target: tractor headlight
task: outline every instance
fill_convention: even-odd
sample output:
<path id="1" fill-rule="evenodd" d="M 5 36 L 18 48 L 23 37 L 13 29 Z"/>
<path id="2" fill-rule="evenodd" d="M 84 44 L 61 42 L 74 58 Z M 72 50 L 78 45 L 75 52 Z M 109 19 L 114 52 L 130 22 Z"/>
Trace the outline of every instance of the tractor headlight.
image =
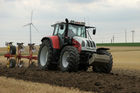
<path id="1" fill-rule="evenodd" d="M 83 46 L 81 47 L 85 47 L 85 42 L 83 40 L 81 45 Z"/>

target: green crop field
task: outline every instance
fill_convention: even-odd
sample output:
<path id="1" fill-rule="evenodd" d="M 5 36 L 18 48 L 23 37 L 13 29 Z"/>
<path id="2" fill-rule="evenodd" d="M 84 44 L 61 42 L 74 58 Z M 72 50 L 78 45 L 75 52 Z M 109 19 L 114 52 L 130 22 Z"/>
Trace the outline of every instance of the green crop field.
<path id="1" fill-rule="evenodd" d="M 136 43 L 97 43 L 97 46 L 131 46 L 132 48 L 132 46 L 136 47 L 140 47 L 140 42 Z"/>

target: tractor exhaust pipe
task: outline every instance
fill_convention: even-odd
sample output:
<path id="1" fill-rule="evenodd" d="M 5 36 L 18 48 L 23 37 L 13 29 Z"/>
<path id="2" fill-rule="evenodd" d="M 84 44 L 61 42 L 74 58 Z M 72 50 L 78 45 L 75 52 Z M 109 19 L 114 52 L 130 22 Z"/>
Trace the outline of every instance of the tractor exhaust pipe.
<path id="1" fill-rule="evenodd" d="M 65 22 L 68 23 L 69 23 L 69 21 L 66 17 Z"/>

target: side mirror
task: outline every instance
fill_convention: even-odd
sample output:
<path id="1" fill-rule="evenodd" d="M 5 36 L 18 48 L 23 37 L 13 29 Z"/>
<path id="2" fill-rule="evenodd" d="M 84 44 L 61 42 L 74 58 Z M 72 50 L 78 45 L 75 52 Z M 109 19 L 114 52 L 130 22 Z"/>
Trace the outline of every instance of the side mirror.
<path id="1" fill-rule="evenodd" d="M 93 28 L 93 35 L 97 34 L 96 33 L 96 28 Z"/>

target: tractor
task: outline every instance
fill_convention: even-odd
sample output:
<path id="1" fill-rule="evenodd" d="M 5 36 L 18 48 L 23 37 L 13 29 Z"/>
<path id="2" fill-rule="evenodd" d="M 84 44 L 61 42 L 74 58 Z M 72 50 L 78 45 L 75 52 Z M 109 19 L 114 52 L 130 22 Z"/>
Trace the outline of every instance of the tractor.
<path id="1" fill-rule="evenodd" d="M 96 28 L 91 26 L 87 26 L 86 27 L 85 22 L 77 22 L 72 20 L 70 21 L 66 18 L 64 22 L 58 22 L 52 25 L 53 29 L 54 27 L 53 35 L 51 36 L 43 37 L 41 41 L 42 42 L 40 45 L 38 56 L 38 65 L 40 69 L 45 70 L 56 70 L 58 69 L 64 72 L 68 72 L 85 71 L 87 70 L 89 66 L 92 66 L 92 70 L 95 72 L 104 73 L 110 73 L 112 69 L 113 61 L 112 55 L 111 54 L 108 50 L 110 49 L 108 48 L 96 48 L 96 44 L 95 43 L 92 39 L 90 35 L 89 31 L 93 31 L 93 35 L 95 35 L 96 31 Z"/>

